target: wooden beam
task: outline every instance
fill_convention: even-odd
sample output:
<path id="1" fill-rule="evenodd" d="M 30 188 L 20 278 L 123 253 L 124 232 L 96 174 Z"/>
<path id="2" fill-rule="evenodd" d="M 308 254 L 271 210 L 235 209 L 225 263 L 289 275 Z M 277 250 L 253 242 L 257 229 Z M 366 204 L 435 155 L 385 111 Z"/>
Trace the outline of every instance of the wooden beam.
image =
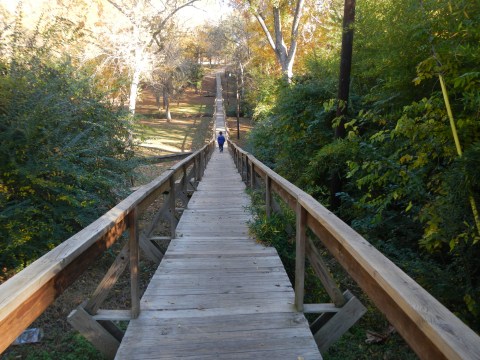
<path id="1" fill-rule="evenodd" d="M 347 301 L 343 307 L 339 309 L 337 313 L 326 322 L 314 335 L 316 341 L 320 351 L 323 353 L 327 351 L 331 344 L 338 340 L 343 334 L 361 318 L 366 311 L 366 309 L 357 298 L 352 295 L 349 291 L 346 291 L 344 295 Z"/>
<path id="2" fill-rule="evenodd" d="M 170 221 L 170 227 L 171 237 L 175 239 L 176 233 L 175 233 L 177 222 L 175 216 L 176 195 L 175 186 L 175 182 L 173 177 L 171 177 L 170 180 L 170 187 L 169 200 L 168 205 L 169 203 Z"/>
<path id="3" fill-rule="evenodd" d="M 304 308 L 303 312 L 306 313 L 335 313 L 340 311 L 341 309 L 335 306 L 335 304 L 326 303 L 322 303 L 320 304 L 303 304 Z"/>
<path id="4" fill-rule="evenodd" d="M 322 283 L 325 289 L 334 303 L 338 307 L 342 307 L 345 303 L 345 299 L 343 295 L 331 275 L 326 265 L 323 261 L 321 256 L 312 240 L 308 237 L 307 246 L 307 256 L 309 261 L 317 276 Z"/>
<path id="5" fill-rule="evenodd" d="M 129 246 L 130 245 L 126 244 L 117 256 L 114 262 L 109 269 L 107 273 L 97 287 L 90 299 L 84 307 L 85 311 L 87 311 L 90 315 L 94 315 L 100 307 L 103 302 L 107 297 L 109 292 L 113 287 L 127 266 L 129 259 Z"/>
<path id="6" fill-rule="evenodd" d="M 95 315 L 93 317 L 95 320 L 100 321 L 102 320 L 107 321 L 129 321 L 132 319 L 131 314 L 131 310 L 113 310 L 99 309 Z"/>
<path id="7" fill-rule="evenodd" d="M 139 245 L 142 250 L 143 250 L 143 254 L 152 261 L 158 265 L 161 261 L 163 258 L 164 254 L 153 244 L 151 240 L 154 240 L 154 237 L 149 239 L 142 234 L 140 234 L 139 239 Z"/>
<path id="8" fill-rule="evenodd" d="M 80 306 L 71 312 L 67 319 L 70 324 L 78 331 L 98 350 L 108 359 L 114 359 L 120 344 L 118 340 L 96 321 Z"/>

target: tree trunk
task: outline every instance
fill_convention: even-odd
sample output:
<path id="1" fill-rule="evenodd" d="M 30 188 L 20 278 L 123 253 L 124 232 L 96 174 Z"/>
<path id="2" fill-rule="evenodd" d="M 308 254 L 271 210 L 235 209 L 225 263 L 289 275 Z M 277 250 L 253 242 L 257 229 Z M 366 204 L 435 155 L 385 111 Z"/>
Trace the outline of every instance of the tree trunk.
<path id="1" fill-rule="evenodd" d="M 335 130 L 335 139 L 340 139 L 345 138 L 346 134 L 345 124 L 348 110 L 348 106 L 351 68 L 352 61 L 353 43 L 355 11 L 355 0 L 345 0 L 344 9 L 342 40 L 341 58 L 339 79 L 338 100 L 336 114 L 337 118 L 340 117 L 340 121 Z M 332 174 L 332 178 L 330 192 L 330 200 L 332 209 L 337 209 L 340 205 L 340 200 L 336 194 L 342 191 L 342 180 L 340 174 Z"/>
<path id="2" fill-rule="evenodd" d="M 131 87 L 130 87 L 129 110 L 132 115 L 136 114 L 135 113 L 137 96 L 138 92 L 138 88 L 140 80 L 141 75 L 143 71 L 143 50 L 139 42 L 140 34 L 140 30 L 138 26 L 134 24 L 133 34 L 134 38 L 137 42 L 135 49 L 135 56 L 133 73 Z"/>
<path id="3" fill-rule="evenodd" d="M 240 139 L 240 124 L 239 126 L 240 120 L 240 98 L 238 73 L 237 73 L 235 77 L 236 79 L 236 109 L 237 127 L 237 139 Z"/>
<path id="4" fill-rule="evenodd" d="M 138 92 L 138 88 L 140 80 L 141 70 L 138 66 L 136 66 L 132 79 L 132 81 L 130 89 L 129 106 L 129 110 L 132 115 L 136 114 L 135 113 L 136 105 L 136 101 Z"/>
<path id="5" fill-rule="evenodd" d="M 166 115 L 167 122 L 170 122 L 172 120 L 170 110 L 169 98 L 168 89 L 167 87 L 164 87 L 164 90 L 163 95 L 165 107 Z"/>

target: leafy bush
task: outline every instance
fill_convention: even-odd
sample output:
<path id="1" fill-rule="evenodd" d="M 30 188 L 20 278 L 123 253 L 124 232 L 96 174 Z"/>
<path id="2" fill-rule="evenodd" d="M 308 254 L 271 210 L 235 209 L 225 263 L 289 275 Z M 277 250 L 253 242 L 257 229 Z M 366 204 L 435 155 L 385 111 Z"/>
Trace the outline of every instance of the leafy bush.
<path id="1" fill-rule="evenodd" d="M 474 24 L 480 17 L 480 5 L 475 2 L 389 0 L 385 2 L 367 1 L 358 4 L 358 14 L 355 30 L 355 46 L 347 137 L 341 140 L 333 139 L 334 112 L 337 76 L 332 70 L 332 60 L 330 51 L 319 49 L 307 62 L 307 73 L 294 79 L 293 85 L 275 87 L 259 106 L 261 114 L 250 137 L 251 151 L 277 171 L 327 205 L 333 175 L 342 178 L 341 206 L 336 212 L 435 296 L 475 329 L 480 329 L 480 280 L 480 268 L 476 260 L 480 254 L 480 237 L 470 202 L 480 203 L 479 188 L 480 125 L 478 118 L 480 77 L 478 72 L 480 33 Z M 438 77 L 440 73 L 445 78 L 464 154 L 460 159 L 457 155 Z"/>
<path id="2" fill-rule="evenodd" d="M 88 76 L 75 69 L 68 60 L 49 62 L 34 56 L 26 61 L 18 61 L 8 67 L 4 65 L 5 73 L 0 79 L 0 96 L 3 100 L 0 116 L 0 156 L 5 160 L 0 163 L 0 227 L 5 231 L 0 247 L 0 261 L 4 267 L 0 271 L 4 272 L 22 267 L 52 248 L 89 223 L 117 202 L 120 197 L 125 195 L 126 176 L 132 167 L 127 119 L 123 114 L 113 110 L 104 101 L 102 95 L 96 93 Z"/>

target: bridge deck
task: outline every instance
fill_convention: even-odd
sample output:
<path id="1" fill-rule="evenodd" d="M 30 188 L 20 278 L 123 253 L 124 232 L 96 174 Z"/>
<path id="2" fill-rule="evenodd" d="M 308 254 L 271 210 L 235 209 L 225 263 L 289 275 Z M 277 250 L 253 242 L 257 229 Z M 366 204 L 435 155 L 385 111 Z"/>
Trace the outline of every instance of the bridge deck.
<path id="1" fill-rule="evenodd" d="M 231 157 L 226 148 L 224 153 L 215 152 L 207 166 L 204 177 L 190 201 L 177 227 L 177 238 L 172 240 L 164 257 L 141 300 L 141 310 L 139 319 L 131 320 L 115 359 L 178 359 L 182 358 L 199 359 L 322 359 L 303 313 L 295 312 L 293 289 L 275 249 L 257 243 L 249 237 L 246 221 L 251 217 L 245 207 L 249 205 L 249 198 Z"/>
<path id="2" fill-rule="evenodd" d="M 116 357 L 120 359 L 216 358 L 231 359 L 321 359 L 304 315 L 296 312 L 293 307 L 294 295 L 290 282 L 275 250 L 257 243 L 248 236 L 247 220 L 250 216 L 245 208 L 250 201 L 229 154 L 216 151 L 210 160 L 203 179 L 193 196 L 177 227 L 177 238 L 172 241 L 160 265 L 142 298 L 140 315 L 138 319 L 131 321 Z"/>

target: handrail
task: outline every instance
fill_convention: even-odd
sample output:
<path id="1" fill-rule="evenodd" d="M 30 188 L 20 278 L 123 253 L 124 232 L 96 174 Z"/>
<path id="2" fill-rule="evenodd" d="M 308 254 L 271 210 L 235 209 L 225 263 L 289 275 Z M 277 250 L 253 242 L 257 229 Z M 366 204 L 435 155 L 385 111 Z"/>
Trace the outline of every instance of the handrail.
<path id="1" fill-rule="evenodd" d="M 305 243 L 298 234 L 298 224 L 302 223 L 310 229 L 377 306 L 421 359 L 480 359 L 480 337 L 423 288 L 355 231 L 312 197 L 276 173 L 247 152 L 243 150 L 229 140 L 227 140 L 237 166 L 243 169 L 244 163 L 247 170 L 247 181 L 254 185 L 256 176 L 260 177 L 266 185 L 267 213 L 269 210 L 272 190 L 297 213 L 297 252 L 301 257 L 296 259 L 297 269 L 303 270 L 301 264 L 304 260 L 305 250 Z M 296 274 L 295 294 L 296 304 L 300 312 L 303 308 L 303 279 L 304 273 Z"/>
<path id="2" fill-rule="evenodd" d="M 138 249 L 138 231 L 135 230 L 137 214 L 150 205 L 158 195 L 166 191 L 174 191 L 175 179 L 190 166 L 195 166 L 195 179 L 200 180 L 210 155 L 216 145 L 213 138 L 204 147 L 173 166 L 147 185 L 142 186 L 98 219 L 40 258 L 4 283 L 0 285 L 0 354 L 4 351 L 16 338 L 31 323 L 70 285 L 107 249 L 128 229 L 137 238 L 136 244 Z M 132 304 L 132 316 L 137 311 Z M 132 288 L 132 296 L 135 294 Z"/>

